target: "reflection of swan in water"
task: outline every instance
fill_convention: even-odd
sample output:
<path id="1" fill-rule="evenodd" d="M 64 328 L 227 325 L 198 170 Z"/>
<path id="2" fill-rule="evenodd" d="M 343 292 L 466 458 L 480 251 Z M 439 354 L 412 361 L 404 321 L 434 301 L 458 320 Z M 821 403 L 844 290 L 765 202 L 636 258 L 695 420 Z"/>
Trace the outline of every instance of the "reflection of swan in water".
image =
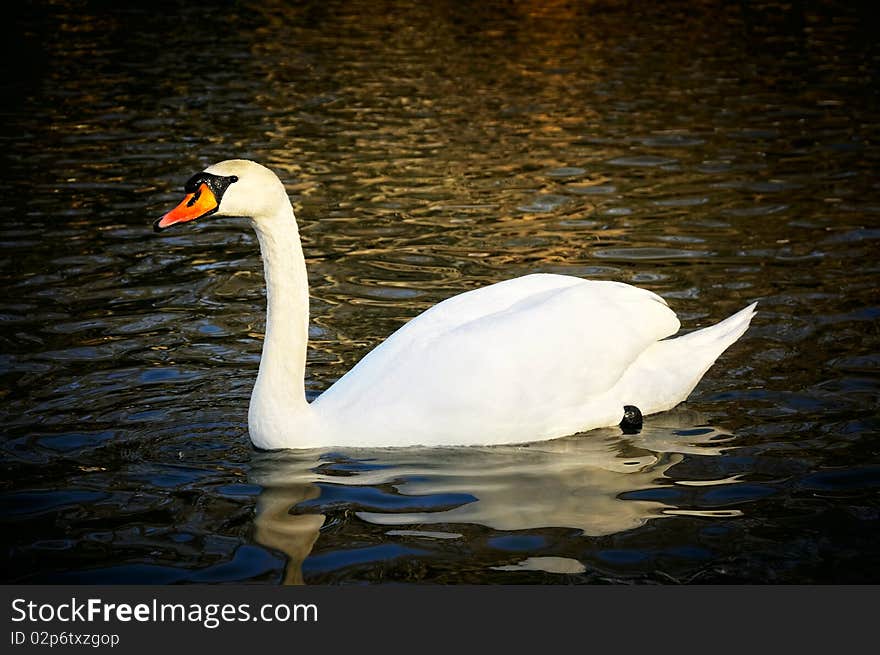
<path id="1" fill-rule="evenodd" d="M 628 492 L 668 486 L 672 480 L 665 473 L 686 455 L 718 455 L 733 437 L 717 429 L 703 425 L 699 414 L 682 409 L 648 420 L 640 434 L 623 436 L 616 429 L 596 430 L 587 437 L 573 437 L 523 446 L 448 448 L 352 449 L 329 458 L 316 451 L 257 454 L 251 479 L 264 488 L 258 500 L 254 540 L 289 555 L 285 583 L 302 583 L 301 565 L 314 545 L 324 521 L 323 514 L 290 513 L 298 504 L 300 511 L 321 507 L 321 488 L 345 491 L 345 487 L 393 487 L 402 502 L 394 506 L 395 495 L 384 497 L 393 504 L 389 512 L 383 504 L 356 513 L 359 518 L 373 524 L 389 526 L 389 534 L 430 535 L 435 531 L 421 527 L 433 524 L 440 535 L 446 532 L 445 525 L 478 524 L 502 531 L 557 527 L 579 529 L 587 536 L 602 536 L 637 528 L 650 519 L 688 511 L 660 501 L 626 498 Z M 405 511 L 413 499 L 432 497 L 463 499 L 451 506 Z M 714 481 L 696 481 L 691 484 L 721 484 L 736 481 L 726 479 Z M 340 475 L 339 462 L 346 475 Z"/>
<path id="2" fill-rule="evenodd" d="M 303 501 L 316 498 L 321 491 L 313 482 L 315 475 L 311 470 L 318 464 L 317 458 L 298 453 L 287 453 L 286 456 L 257 458 L 250 475 L 251 481 L 263 487 L 257 502 L 254 530 L 254 540 L 262 545 L 281 551 L 287 555 L 288 561 L 285 571 L 284 584 L 303 584 L 301 566 L 303 561 L 310 553 L 324 521 L 324 516 L 320 514 L 290 514 L 290 509 Z"/>

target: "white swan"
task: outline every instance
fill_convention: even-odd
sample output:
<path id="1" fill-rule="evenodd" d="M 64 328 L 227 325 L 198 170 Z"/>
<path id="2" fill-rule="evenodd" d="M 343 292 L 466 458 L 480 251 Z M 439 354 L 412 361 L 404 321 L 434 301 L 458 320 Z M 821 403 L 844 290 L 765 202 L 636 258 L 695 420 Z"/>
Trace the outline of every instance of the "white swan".
<path id="1" fill-rule="evenodd" d="M 663 340 L 678 331 L 680 323 L 665 301 L 654 293 L 621 283 L 550 274 L 532 274 L 464 293 L 441 302 L 401 327 L 312 403 L 307 402 L 304 391 L 309 299 L 306 267 L 294 213 L 282 183 L 271 170 L 245 159 L 217 163 L 187 181 L 182 203 L 155 223 L 156 230 L 209 215 L 248 217 L 257 233 L 264 263 L 267 292 L 267 317 L 262 357 L 249 408 L 248 423 L 252 444 L 263 449 L 339 446 L 482 445 L 539 441 L 622 423 L 625 405 L 639 408 L 627 420 L 640 422 L 642 414 L 666 411 L 684 400 L 718 356 L 745 332 L 754 313 L 755 303 L 717 324 L 674 339 Z"/>

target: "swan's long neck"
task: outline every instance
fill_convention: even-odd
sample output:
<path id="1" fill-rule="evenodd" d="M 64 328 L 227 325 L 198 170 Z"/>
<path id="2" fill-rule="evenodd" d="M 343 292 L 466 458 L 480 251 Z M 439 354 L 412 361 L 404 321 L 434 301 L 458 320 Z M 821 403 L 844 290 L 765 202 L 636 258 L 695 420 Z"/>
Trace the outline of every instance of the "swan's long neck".
<path id="1" fill-rule="evenodd" d="M 308 278 L 299 234 L 292 207 L 284 193 L 279 199 L 271 217 L 253 217 L 252 222 L 259 240 L 264 266 L 267 297 L 266 327 L 260 367 L 251 402 L 251 416 L 256 412 L 265 417 L 276 416 L 280 421 L 282 413 L 306 411 L 308 407 L 304 389 L 304 380 L 308 334 L 309 308 Z"/>

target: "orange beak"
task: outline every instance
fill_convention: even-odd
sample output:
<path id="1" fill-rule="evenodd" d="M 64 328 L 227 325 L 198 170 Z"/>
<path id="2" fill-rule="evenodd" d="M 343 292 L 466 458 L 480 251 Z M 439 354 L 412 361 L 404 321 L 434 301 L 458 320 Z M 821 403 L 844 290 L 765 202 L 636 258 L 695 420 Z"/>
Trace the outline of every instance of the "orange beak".
<path id="1" fill-rule="evenodd" d="M 154 228 L 157 232 L 178 223 L 188 222 L 211 214 L 217 211 L 219 205 L 213 193 L 207 185 L 202 183 L 194 193 L 187 194 L 179 205 L 154 223 Z"/>

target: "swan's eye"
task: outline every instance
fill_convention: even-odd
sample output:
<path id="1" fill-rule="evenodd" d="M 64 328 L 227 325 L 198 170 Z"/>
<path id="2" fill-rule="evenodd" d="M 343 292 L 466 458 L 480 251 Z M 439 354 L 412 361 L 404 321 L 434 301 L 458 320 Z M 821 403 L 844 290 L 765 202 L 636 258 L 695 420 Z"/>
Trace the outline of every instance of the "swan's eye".
<path id="1" fill-rule="evenodd" d="M 230 183 L 234 183 L 238 181 L 239 180 L 238 176 L 234 175 L 230 177 Z"/>

